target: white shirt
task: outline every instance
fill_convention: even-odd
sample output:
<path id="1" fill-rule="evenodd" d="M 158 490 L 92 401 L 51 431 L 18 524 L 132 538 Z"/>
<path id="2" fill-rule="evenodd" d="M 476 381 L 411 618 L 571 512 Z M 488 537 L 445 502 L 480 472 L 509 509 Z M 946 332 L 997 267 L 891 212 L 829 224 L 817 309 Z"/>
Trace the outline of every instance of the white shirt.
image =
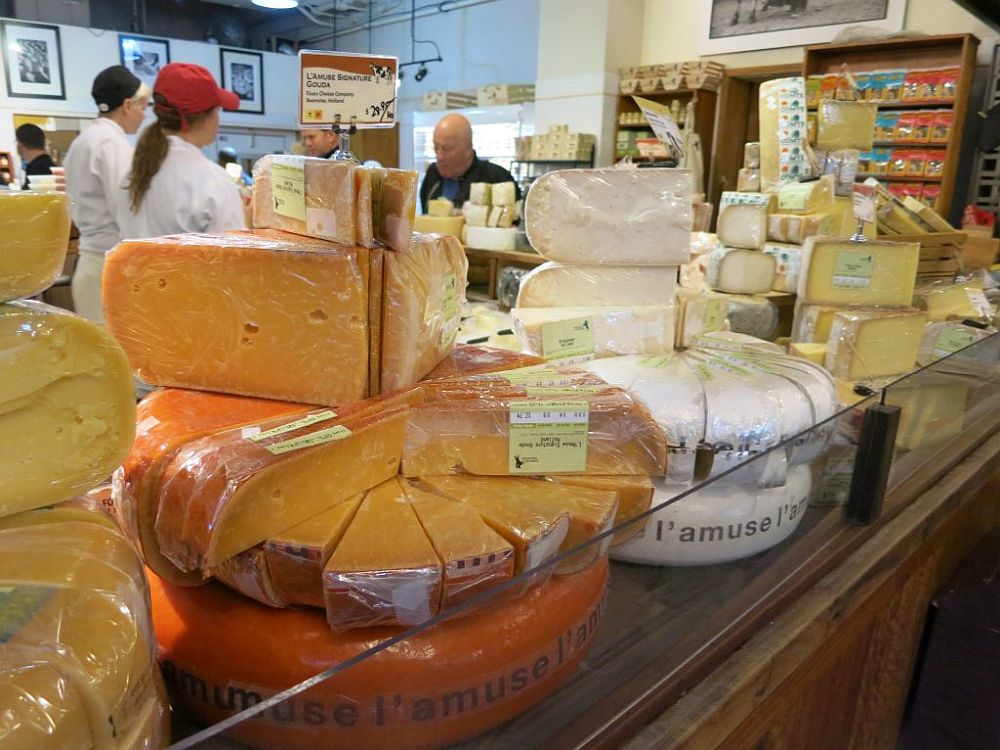
<path id="1" fill-rule="evenodd" d="M 80 232 L 80 249 L 105 253 L 119 241 L 119 228 L 115 218 L 119 185 L 130 169 L 133 150 L 123 129 L 114 121 L 105 117 L 99 117 L 73 141 L 65 158 L 66 191 L 71 202 L 70 209 L 71 215 Z"/>
<path id="2" fill-rule="evenodd" d="M 185 232 L 212 233 L 245 228 L 245 217 L 242 200 L 238 187 L 224 169 L 207 158 L 200 149 L 177 136 L 170 135 L 168 152 L 135 214 L 130 211 L 126 177 L 117 196 L 117 216 L 122 238 L 145 238 Z"/>

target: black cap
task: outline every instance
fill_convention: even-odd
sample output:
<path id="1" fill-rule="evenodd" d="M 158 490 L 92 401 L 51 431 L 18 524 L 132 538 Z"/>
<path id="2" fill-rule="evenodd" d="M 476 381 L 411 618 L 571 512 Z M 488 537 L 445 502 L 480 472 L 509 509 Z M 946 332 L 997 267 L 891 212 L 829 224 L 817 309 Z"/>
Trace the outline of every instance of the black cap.
<path id="1" fill-rule="evenodd" d="M 123 102 L 135 95 L 141 84 L 141 80 L 123 66 L 118 65 L 107 68 L 100 72 L 94 80 L 91 93 L 101 112 L 110 112 L 120 107 Z"/>

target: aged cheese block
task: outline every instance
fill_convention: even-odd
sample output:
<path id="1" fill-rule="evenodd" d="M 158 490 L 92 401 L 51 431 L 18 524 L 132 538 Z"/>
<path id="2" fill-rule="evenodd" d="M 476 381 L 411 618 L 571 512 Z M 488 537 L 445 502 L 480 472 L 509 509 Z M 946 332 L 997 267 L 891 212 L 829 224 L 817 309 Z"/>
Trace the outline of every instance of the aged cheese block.
<path id="1" fill-rule="evenodd" d="M 724 247 L 711 253 L 708 257 L 708 271 L 706 281 L 708 286 L 716 291 L 739 294 L 757 294 L 767 292 L 772 289 L 776 271 L 776 262 L 773 256 L 757 251 Z"/>
<path id="2" fill-rule="evenodd" d="M 798 302 L 809 304 L 908 306 L 911 302 L 919 258 L 919 245 L 915 243 L 900 243 L 880 241 L 853 242 L 841 239 L 809 238 L 805 246 L 798 292 Z"/>
<path id="3" fill-rule="evenodd" d="M 819 365 L 824 366 L 828 347 L 827 343 L 792 342 L 789 347 L 789 353 L 795 356 L 802 358 Z"/>
<path id="4" fill-rule="evenodd" d="M 30 749 L 57 747 L 104 748 L 111 750 L 130 750 L 137 747 L 161 747 L 169 740 L 166 727 L 167 707 L 159 698 L 159 677 L 155 672 L 155 649 L 142 567 L 132 547 L 117 530 L 101 520 L 69 520 L 61 513 L 39 513 L 0 531 L 0 690 L 3 747 Z"/>
<path id="5" fill-rule="evenodd" d="M 1000 359 L 1000 338 L 995 329 L 981 329 L 955 322 L 933 322 L 925 326 L 921 339 L 917 357 L 917 365 L 926 366 L 935 361 L 976 344 L 956 358 L 965 361 L 971 359 L 987 365 L 995 365 Z M 993 339 L 987 344 L 978 344 L 985 339 Z"/>
<path id="6" fill-rule="evenodd" d="M 382 293 L 380 392 L 386 393 L 411 385 L 426 376 L 453 348 L 459 327 L 461 308 L 464 303 L 468 263 L 461 245 L 454 237 L 416 235 L 408 252 L 385 252 Z"/>
<path id="7" fill-rule="evenodd" d="M 834 207 L 835 189 L 835 178 L 831 175 L 824 175 L 816 179 L 808 179 L 803 182 L 794 181 L 784 182 L 778 191 L 777 204 L 777 213 L 814 215 L 823 212 L 832 211 Z"/>
<path id="8" fill-rule="evenodd" d="M 355 224 L 355 167 L 353 162 L 332 160 L 289 155 L 265 155 L 254 164 L 253 211 L 253 227 L 274 228 L 333 241 L 353 247 L 357 236 Z"/>
<path id="9" fill-rule="evenodd" d="M 136 373 L 148 383 L 328 405 L 358 401 L 368 390 L 368 295 L 366 285 L 368 250 L 361 248 L 334 249 L 332 245 L 285 242 L 243 235 L 188 235 L 123 242 L 107 255 L 103 281 L 104 307 L 107 327 L 124 348 Z"/>
<path id="10" fill-rule="evenodd" d="M 544 364 L 545 360 L 536 356 L 484 345 L 458 345 L 426 376 L 427 380 L 491 373 Z"/>
<path id="11" fill-rule="evenodd" d="M 414 228 L 416 232 L 449 235 L 459 239 L 466 222 L 464 216 L 452 216 L 440 217 L 429 215 L 416 215 L 414 221 Z"/>
<path id="12" fill-rule="evenodd" d="M 376 245 L 374 226 L 372 189 L 372 172 L 365 167 L 355 167 L 353 171 L 355 184 L 355 221 L 357 244 L 370 249 Z"/>
<path id="13" fill-rule="evenodd" d="M 410 249 L 416 209 L 418 176 L 416 172 L 406 170 L 372 168 L 372 205 L 373 229 L 375 238 L 394 250 L 405 252 Z"/>
<path id="14" fill-rule="evenodd" d="M 135 433 L 135 398 L 131 375 L 124 352 L 102 327 L 62 310 L 36 302 L 20 301 L 0 305 L 0 475 L 0 516 L 57 502 L 92 488 L 110 475 L 126 455 Z"/>
<path id="15" fill-rule="evenodd" d="M 772 286 L 773 290 L 792 294 L 796 294 L 802 263 L 802 249 L 797 245 L 767 242 L 762 251 L 775 257 L 776 267 L 775 278 Z"/>
<path id="16" fill-rule="evenodd" d="M 914 368 L 923 330 L 928 318 L 925 313 L 911 309 L 900 310 L 839 312 L 834 317 L 824 364 L 836 377 L 852 382 L 908 372 Z"/>
<path id="17" fill-rule="evenodd" d="M 991 314 L 990 306 L 984 295 L 982 278 L 959 283 L 933 283 L 921 286 L 915 290 L 913 297 L 914 306 L 927 311 L 928 319 L 932 321 L 967 318 L 976 319 L 988 319 Z"/>
<path id="18" fill-rule="evenodd" d="M 0 190 L 0 237 L 3 237 L 4 246 L 0 256 L 0 303 L 36 295 L 48 288 L 62 272 L 69 242 L 70 225 L 69 202 L 65 193 L 10 192 Z"/>
<path id="19" fill-rule="evenodd" d="M 610 169 L 579 169 L 548 172 L 533 183 L 525 200 L 525 216 L 528 238 L 532 246 L 548 260 L 574 264 L 645 265 L 678 265 L 689 261 L 690 235 L 692 219 L 692 179 L 690 170 L 668 169 Z"/>
<path id="20" fill-rule="evenodd" d="M 719 214 L 717 231 L 719 238 L 723 245 L 734 248 L 761 249 L 767 239 L 768 221 L 768 209 L 766 205 L 759 205 L 735 203 L 721 208 Z"/>
<path id="21" fill-rule="evenodd" d="M 677 316 L 675 346 L 680 349 L 691 346 L 695 337 L 703 333 L 721 330 L 725 324 L 729 304 L 727 295 L 706 291 L 681 288 L 677 290 Z"/>
<path id="22" fill-rule="evenodd" d="M 810 237 L 821 235 L 838 235 L 841 227 L 841 216 L 835 209 L 812 214 L 774 213 L 768 216 L 768 226 L 767 235 L 769 240 L 797 245 L 801 245 Z"/>
<path id="23" fill-rule="evenodd" d="M 339 543 L 325 565 L 322 579 L 328 624 L 335 630 L 383 625 L 398 626 L 416 625 L 433 617 L 439 611 L 443 587 L 442 564 L 420 523 L 397 477 L 392 476 L 369 491 Z"/>
<path id="24" fill-rule="evenodd" d="M 620 544 L 642 531 L 642 523 L 636 523 L 626 526 L 627 523 L 649 509 L 654 489 L 651 479 L 646 475 L 625 476 L 550 475 L 544 478 L 548 481 L 573 487 L 579 487 L 615 493 L 617 497 L 617 511 L 614 521 L 614 527 L 619 530 L 611 537 L 611 545 Z"/>
<path id="25" fill-rule="evenodd" d="M 511 311 L 515 333 L 528 352 L 549 359 L 561 359 L 582 354 L 600 357 L 622 354 L 657 354 L 672 350 L 675 333 L 674 307 L 672 297 L 663 304 L 643 307 L 517 307 Z"/>
<path id="26" fill-rule="evenodd" d="M 677 266 L 645 267 L 594 265 L 569 265 L 547 261 L 521 278 L 516 307 L 644 306 L 669 304 L 673 298 L 677 276 Z"/>

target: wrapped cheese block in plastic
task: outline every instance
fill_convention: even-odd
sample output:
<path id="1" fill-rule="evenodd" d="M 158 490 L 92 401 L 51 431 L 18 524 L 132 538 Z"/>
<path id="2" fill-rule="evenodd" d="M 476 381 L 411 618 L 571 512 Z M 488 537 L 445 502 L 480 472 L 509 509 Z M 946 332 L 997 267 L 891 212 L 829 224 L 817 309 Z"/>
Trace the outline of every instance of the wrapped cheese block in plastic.
<path id="1" fill-rule="evenodd" d="M 673 298 L 677 276 L 677 266 L 641 267 L 599 265 L 570 265 L 552 262 L 547 262 L 533 269 L 521 280 L 517 300 L 517 307 L 642 306 L 669 304 Z"/>
<path id="2" fill-rule="evenodd" d="M 518 307 L 511 311 L 515 333 L 528 352 L 549 359 L 560 359 L 595 356 L 600 357 L 634 353 L 643 354 L 655 354 L 672 351 L 675 333 L 674 306 L 671 298 L 667 304 L 642 307 L 542 307 L 538 308 Z"/>
<path id="3" fill-rule="evenodd" d="M 944 281 L 933 282 L 922 285 L 914 291 L 913 305 L 927 311 L 929 321 L 940 321 L 966 318 L 988 320 L 992 317 L 992 308 L 984 293 L 982 278 L 955 283 Z"/>
<path id="4" fill-rule="evenodd" d="M 369 356 L 368 298 L 369 250 L 362 248 L 336 248 L 332 245 L 289 242 L 241 234 L 216 235 L 189 234 L 123 242 L 108 254 L 102 282 L 106 325 L 125 350 L 136 373 L 148 383 L 328 405 L 357 401 L 367 395 Z"/>
<path id="5" fill-rule="evenodd" d="M 529 242 L 545 259 L 566 263 L 624 265 L 676 265 L 688 262 L 692 219 L 692 179 L 690 170 L 668 169 L 576 169 L 548 172 L 533 183 L 525 201 L 525 216 Z"/>
<path id="6" fill-rule="evenodd" d="M 9 192 L 0 190 L 0 237 L 4 238 L 4 247 L 0 255 L 0 303 L 39 294 L 50 286 L 62 272 L 67 252 L 71 225 L 68 197 L 62 193 Z"/>
<path id="7" fill-rule="evenodd" d="M 912 309 L 901 310 L 855 311 L 838 312 L 833 318 L 825 364 L 834 376 L 851 382 L 904 373 L 913 370 L 927 317 L 925 313 Z"/>
<path id="8" fill-rule="evenodd" d="M 783 542 L 795 531 L 804 516 L 811 489 L 811 474 L 808 466 L 795 466 L 789 469 L 786 482 L 776 487 L 734 486 L 717 482 L 703 486 L 657 480 L 653 504 L 669 503 L 648 517 L 641 535 L 626 544 L 613 548 L 610 554 L 614 559 L 643 564 L 677 566 L 710 565 L 724 563 L 752 556 Z M 685 492 L 691 493 L 672 502 L 668 501 Z"/>
<path id="9" fill-rule="evenodd" d="M 729 305 L 729 296 L 709 291 L 680 288 L 677 292 L 677 320 L 675 345 L 679 350 L 691 346 L 695 338 L 703 333 L 721 330 L 725 324 Z"/>
<path id="10" fill-rule="evenodd" d="M 986 339 L 994 339 L 988 344 L 980 344 L 973 349 L 960 355 L 962 359 L 972 358 L 984 364 L 996 364 L 1000 358 L 1000 337 L 995 329 L 982 329 L 967 325 L 957 322 L 933 322 L 926 325 L 922 334 L 917 356 L 917 365 L 925 366 Z"/>
<path id="11" fill-rule="evenodd" d="M 357 237 L 355 222 L 355 189 L 354 162 L 340 161 L 289 155 L 266 155 L 256 162 L 253 169 L 253 227 L 280 229 L 300 234 L 334 241 L 346 245 L 354 245 Z"/>
<path id="12" fill-rule="evenodd" d="M 708 271 L 706 281 L 709 287 L 717 291 L 738 294 L 758 294 L 771 291 L 776 271 L 776 261 L 772 255 L 752 250 L 723 247 L 708 255 Z"/>
<path id="13" fill-rule="evenodd" d="M 18 301 L 0 305 L 0 440 L 0 516 L 57 502 L 88 490 L 109 477 L 128 452 L 135 433 L 135 405 L 134 386 L 125 353 L 102 327 L 58 308 L 31 301 Z"/>
<path id="14" fill-rule="evenodd" d="M 875 241 L 856 242 L 844 239 L 826 238 L 809 238 L 805 246 L 798 292 L 798 302 L 809 304 L 907 306 L 911 303 L 919 259 L 920 248 L 918 243 Z"/>
<path id="15" fill-rule="evenodd" d="M 461 310 L 464 303 L 468 264 L 462 245 L 453 236 L 415 235 L 408 252 L 385 252 L 382 291 L 380 392 L 386 393 L 411 385 L 426 376 L 453 348 L 459 327 Z"/>
<path id="16" fill-rule="evenodd" d="M 410 249 L 416 211 L 418 176 L 416 172 L 407 170 L 375 168 L 370 170 L 372 182 L 372 220 L 374 236 L 388 247 L 403 252 Z"/>
<path id="17" fill-rule="evenodd" d="M 169 712 L 163 699 L 142 565 L 128 541 L 101 514 L 78 511 L 68 514 L 57 511 L 36 511 L 0 520 L 0 657 L 0 734 L 4 748 L 31 750 L 63 748 L 106 748 L 110 750 L 156 750 L 169 742 Z"/>
<path id="18" fill-rule="evenodd" d="M 773 256 L 776 263 L 775 279 L 772 286 L 773 290 L 792 294 L 796 293 L 802 265 L 802 249 L 797 245 L 769 242 L 763 247 L 763 252 Z"/>

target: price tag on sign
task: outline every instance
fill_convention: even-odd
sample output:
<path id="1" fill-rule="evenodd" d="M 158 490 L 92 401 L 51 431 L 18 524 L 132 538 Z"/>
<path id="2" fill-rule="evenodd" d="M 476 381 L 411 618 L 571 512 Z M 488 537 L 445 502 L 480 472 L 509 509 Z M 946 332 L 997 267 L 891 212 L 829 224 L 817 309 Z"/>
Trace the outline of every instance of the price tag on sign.
<path id="1" fill-rule="evenodd" d="M 678 125 L 671 115 L 669 109 L 663 105 L 641 97 L 633 96 L 632 98 L 642 111 L 658 140 L 671 147 L 683 158 L 684 150 L 683 137 Z"/>
<path id="2" fill-rule="evenodd" d="M 397 58 L 393 57 L 303 50 L 299 52 L 300 74 L 299 119 L 303 127 L 347 126 L 354 125 L 360 128 L 393 127 L 396 122 Z"/>
<path id="3" fill-rule="evenodd" d="M 855 218 L 866 223 L 876 223 L 876 203 L 875 198 L 876 192 L 873 186 L 861 184 L 855 184 L 853 187 L 853 208 Z"/>

